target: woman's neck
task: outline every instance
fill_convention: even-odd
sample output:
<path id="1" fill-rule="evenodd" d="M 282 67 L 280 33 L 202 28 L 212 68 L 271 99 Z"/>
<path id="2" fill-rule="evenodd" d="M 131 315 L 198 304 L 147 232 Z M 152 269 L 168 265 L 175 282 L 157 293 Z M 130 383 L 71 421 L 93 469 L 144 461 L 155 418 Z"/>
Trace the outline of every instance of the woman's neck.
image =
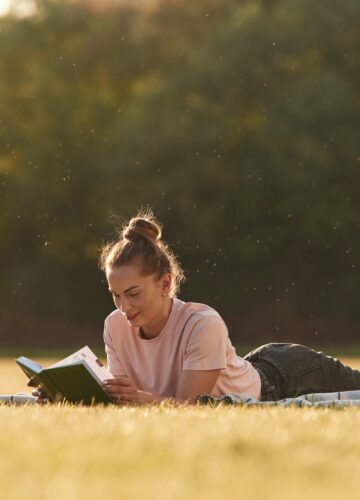
<path id="1" fill-rule="evenodd" d="M 143 327 L 141 327 L 139 332 L 141 337 L 145 339 L 151 339 L 155 338 L 160 334 L 164 327 L 170 315 L 172 309 L 173 303 L 173 299 L 168 297 L 168 300 L 164 301 L 164 305 L 161 312 L 155 321 L 152 323 Z"/>

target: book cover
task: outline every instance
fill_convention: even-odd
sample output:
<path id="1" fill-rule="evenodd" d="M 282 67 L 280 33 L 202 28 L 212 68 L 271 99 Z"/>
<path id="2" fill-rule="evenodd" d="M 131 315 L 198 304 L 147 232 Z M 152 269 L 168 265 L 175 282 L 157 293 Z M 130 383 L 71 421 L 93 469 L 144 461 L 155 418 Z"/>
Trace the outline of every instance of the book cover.
<path id="1" fill-rule="evenodd" d="M 23 356 L 19 357 L 16 361 L 28 378 L 33 380 L 34 385 L 41 385 L 52 402 L 66 401 L 70 403 L 89 405 L 100 403 L 112 403 L 110 396 L 104 390 L 101 383 L 108 378 L 113 378 L 112 374 L 103 366 L 101 362 L 87 345 L 85 347 L 76 352 L 64 359 L 47 368 Z"/>

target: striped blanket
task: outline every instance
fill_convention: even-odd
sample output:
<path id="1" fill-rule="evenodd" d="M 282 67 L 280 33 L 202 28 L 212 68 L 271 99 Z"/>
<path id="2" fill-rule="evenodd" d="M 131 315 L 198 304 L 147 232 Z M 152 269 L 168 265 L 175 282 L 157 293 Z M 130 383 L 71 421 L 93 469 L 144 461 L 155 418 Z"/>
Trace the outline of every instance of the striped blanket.
<path id="1" fill-rule="evenodd" d="M 306 394 L 295 398 L 288 398 L 276 401 L 261 401 L 245 394 L 228 394 L 223 396 L 217 397 L 209 395 L 199 395 L 196 401 L 198 405 L 205 405 L 216 406 L 220 404 L 227 405 L 259 406 L 263 407 L 276 406 L 282 406 L 286 407 L 290 406 L 301 407 L 332 407 L 339 408 L 352 406 L 355 407 L 360 407 L 360 390 L 354 391 Z"/>
<path id="2" fill-rule="evenodd" d="M 208 395 L 199 395 L 196 401 L 198 405 L 210 405 L 208 406 L 229 405 L 258 406 L 262 407 L 277 406 L 282 406 L 286 407 L 290 406 L 301 407 L 332 407 L 339 408 L 352 406 L 353 407 L 360 407 L 360 390 L 354 391 L 340 392 L 307 394 L 294 398 L 288 398 L 276 401 L 261 401 L 245 394 L 229 394 L 219 397 Z M 30 404 L 35 404 L 37 398 L 29 394 L 19 393 L 12 395 L 0 395 L 0 403 L 17 405 Z"/>
<path id="3" fill-rule="evenodd" d="M 0 395 L 0 404 L 18 405 L 29 404 L 35 404 L 37 399 L 36 397 L 26 393 L 15 393 L 17 394 L 7 395 Z"/>

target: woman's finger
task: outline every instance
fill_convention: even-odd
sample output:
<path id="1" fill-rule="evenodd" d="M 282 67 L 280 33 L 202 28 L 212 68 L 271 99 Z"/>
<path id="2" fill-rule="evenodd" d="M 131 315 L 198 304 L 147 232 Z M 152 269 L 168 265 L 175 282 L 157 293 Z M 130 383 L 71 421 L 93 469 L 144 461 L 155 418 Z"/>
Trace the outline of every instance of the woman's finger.
<path id="1" fill-rule="evenodd" d="M 132 403 L 136 402 L 135 401 L 134 397 L 126 394 L 122 395 L 121 394 L 121 398 L 120 401 L 127 404 Z"/>
<path id="2" fill-rule="evenodd" d="M 130 379 L 126 378 L 116 378 L 114 379 L 108 379 L 104 381 L 104 384 L 107 385 L 111 386 L 112 385 L 132 385 L 132 383 Z"/>
<path id="3" fill-rule="evenodd" d="M 104 389 L 107 392 L 112 394 L 116 394 L 121 392 L 121 387 L 115 386 L 105 386 Z"/>
<path id="4" fill-rule="evenodd" d="M 33 390 L 31 394 L 36 397 L 46 399 L 47 397 L 47 395 L 41 387 L 37 387 L 37 388 Z"/>
<path id="5" fill-rule="evenodd" d="M 42 398 L 38 397 L 36 401 L 36 403 L 40 405 L 44 405 L 50 402 L 49 401 L 47 398 Z"/>
<path id="6" fill-rule="evenodd" d="M 111 389 L 115 389 L 113 388 L 120 390 L 123 388 L 128 388 L 132 386 L 127 384 L 123 384 L 117 383 L 119 384 L 104 384 L 103 387 L 106 390 Z"/>
<path id="7" fill-rule="evenodd" d="M 125 390 L 127 391 L 130 390 L 136 390 L 134 386 L 113 385 L 114 386 L 104 386 L 104 390 L 107 391 L 114 391 L 121 392 Z"/>
<path id="8" fill-rule="evenodd" d="M 36 387 L 37 385 L 36 381 L 36 377 L 32 377 L 32 379 L 31 377 L 27 383 L 27 386 L 32 387 Z"/>
<path id="9" fill-rule="evenodd" d="M 126 395 L 131 394 L 135 394 L 136 391 L 132 388 L 128 387 L 129 388 L 123 387 L 120 392 L 121 392 L 121 395 L 128 394 Z"/>
<path id="10" fill-rule="evenodd" d="M 109 394 L 113 395 L 122 394 L 120 395 L 127 394 L 135 394 L 136 392 L 137 391 L 133 388 L 129 387 L 116 387 L 115 386 L 111 387 L 105 388 L 105 391 Z"/>

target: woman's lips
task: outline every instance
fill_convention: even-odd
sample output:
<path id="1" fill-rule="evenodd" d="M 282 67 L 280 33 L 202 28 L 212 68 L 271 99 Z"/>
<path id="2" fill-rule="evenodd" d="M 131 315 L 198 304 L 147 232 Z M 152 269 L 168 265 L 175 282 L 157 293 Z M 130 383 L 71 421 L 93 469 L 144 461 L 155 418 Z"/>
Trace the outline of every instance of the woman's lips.
<path id="1" fill-rule="evenodd" d="M 134 321 L 135 319 L 139 314 L 140 313 L 137 313 L 133 315 L 127 315 L 126 317 L 128 321 Z"/>

